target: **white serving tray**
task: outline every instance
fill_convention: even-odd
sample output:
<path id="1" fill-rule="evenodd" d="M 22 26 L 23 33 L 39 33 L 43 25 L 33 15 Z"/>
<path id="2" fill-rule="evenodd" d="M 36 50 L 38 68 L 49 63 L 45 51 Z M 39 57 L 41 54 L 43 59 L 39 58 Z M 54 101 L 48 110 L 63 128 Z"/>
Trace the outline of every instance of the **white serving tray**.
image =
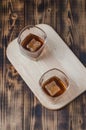
<path id="1" fill-rule="evenodd" d="M 30 59 L 22 55 L 19 48 L 17 41 L 17 39 L 14 40 L 8 45 L 7 50 L 7 56 L 10 61 L 16 69 L 28 86 L 41 103 L 41 104 L 47 108 L 52 109 L 59 109 L 61 108 L 70 102 L 86 90 L 86 69 L 72 52 L 60 37 L 53 29 L 53 28 L 48 25 L 44 24 L 43 24 L 36 25 L 41 28 L 46 32 L 47 36 L 47 50 L 45 54 L 37 61 L 30 60 Z M 65 72 L 68 77 L 69 77 L 70 83 L 69 89 L 63 93 L 64 94 L 60 96 L 55 99 L 52 99 L 44 93 L 39 84 L 39 80 L 43 73 L 52 68 L 56 68 L 60 69 Z"/>

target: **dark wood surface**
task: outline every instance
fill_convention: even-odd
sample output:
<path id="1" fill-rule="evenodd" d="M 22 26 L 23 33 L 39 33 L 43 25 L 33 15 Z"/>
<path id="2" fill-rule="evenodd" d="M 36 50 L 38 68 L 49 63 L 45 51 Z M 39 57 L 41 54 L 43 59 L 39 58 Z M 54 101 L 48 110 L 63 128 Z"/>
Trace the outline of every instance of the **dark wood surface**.
<path id="1" fill-rule="evenodd" d="M 51 25 L 58 33 L 71 49 L 84 65 L 86 66 L 86 0 L 0 0 L 0 130 L 86 130 L 86 92 L 73 101 L 65 107 L 63 109 L 54 111 L 49 110 L 43 107 L 33 94 L 25 83 L 8 60 L 6 56 L 6 49 L 8 44 L 14 39 L 18 36 L 18 34 L 22 28 L 26 25 L 44 23 Z"/>

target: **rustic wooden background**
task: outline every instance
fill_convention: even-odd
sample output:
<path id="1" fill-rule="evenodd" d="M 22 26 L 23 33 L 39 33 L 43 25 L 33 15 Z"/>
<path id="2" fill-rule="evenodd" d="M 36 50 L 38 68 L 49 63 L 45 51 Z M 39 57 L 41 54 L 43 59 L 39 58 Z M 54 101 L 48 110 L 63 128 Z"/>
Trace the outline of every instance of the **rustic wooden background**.
<path id="1" fill-rule="evenodd" d="M 47 109 L 42 106 L 36 98 L 22 79 L 11 64 L 9 62 L 6 56 L 6 50 L 7 46 L 10 42 L 12 40 L 17 37 L 20 31 L 25 25 L 32 24 L 46 23 L 52 26 L 59 34 L 62 38 L 77 56 L 86 67 L 86 11 L 86 0 L 0 0 L 0 130 L 86 130 L 86 92 L 73 101 L 68 105 L 62 109 L 57 111 L 52 111 Z"/>

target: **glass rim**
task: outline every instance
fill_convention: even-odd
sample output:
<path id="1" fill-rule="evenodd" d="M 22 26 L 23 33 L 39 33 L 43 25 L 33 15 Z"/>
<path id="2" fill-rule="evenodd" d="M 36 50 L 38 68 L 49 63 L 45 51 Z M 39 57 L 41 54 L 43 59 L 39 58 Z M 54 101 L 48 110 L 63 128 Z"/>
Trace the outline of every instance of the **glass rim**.
<path id="1" fill-rule="evenodd" d="M 39 27 L 36 25 L 28 25 L 24 27 L 20 32 L 18 36 L 17 41 L 20 47 L 21 45 L 22 49 L 28 53 L 33 54 L 35 54 L 40 51 L 41 48 L 44 47 L 44 46 L 46 42 L 47 35 L 44 30 Z M 24 30 L 31 28 L 29 27 L 34 27 L 40 30 L 44 33 L 44 43 L 42 47 L 38 50 L 34 52 L 32 52 L 24 48 L 20 43 L 20 37 Z"/>
<path id="2" fill-rule="evenodd" d="M 47 36 L 44 30 L 39 27 L 36 25 L 28 25 L 24 27 L 20 32 L 18 36 L 18 42 L 20 45 L 19 39 L 23 31 L 28 28 L 29 30 L 30 27 L 34 27 L 40 30 L 44 33 L 44 41 L 47 37 Z"/>
<path id="3" fill-rule="evenodd" d="M 41 80 L 45 74 L 46 74 L 51 71 L 55 70 L 60 72 L 66 77 L 67 81 L 67 88 L 69 85 L 69 79 L 67 75 L 61 70 L 57 68 L 53 68 L 51 69 L 50 69 L 43 73 L 40 79 L 39 78 L 39 83 L 41 86 Z"/>

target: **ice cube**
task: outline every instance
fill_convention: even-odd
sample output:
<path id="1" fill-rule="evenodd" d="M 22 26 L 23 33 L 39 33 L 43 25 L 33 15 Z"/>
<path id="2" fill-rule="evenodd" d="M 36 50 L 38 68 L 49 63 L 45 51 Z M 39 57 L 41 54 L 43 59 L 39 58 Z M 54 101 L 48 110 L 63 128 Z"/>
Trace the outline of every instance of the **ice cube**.
<path id="1" fill-rule="evenodd" d="M 37 39 L 33 39 L 27 44 L 26 48 L 27 46 L 27 50 L 28 49 L 32 52 L 36 51 L 39 47 L 40 49 L 41 44 L 42 43 L 36 40 Z"/>
<path id="2" fill-rule="evenodd" d="M 45 88 L 48 93 L 52 96 L 53 96 L 59 92 L 60 91 L 60 87 L 57 85 L 55 81 L 50 82 L 49 84 L 45 85 Z"/>

